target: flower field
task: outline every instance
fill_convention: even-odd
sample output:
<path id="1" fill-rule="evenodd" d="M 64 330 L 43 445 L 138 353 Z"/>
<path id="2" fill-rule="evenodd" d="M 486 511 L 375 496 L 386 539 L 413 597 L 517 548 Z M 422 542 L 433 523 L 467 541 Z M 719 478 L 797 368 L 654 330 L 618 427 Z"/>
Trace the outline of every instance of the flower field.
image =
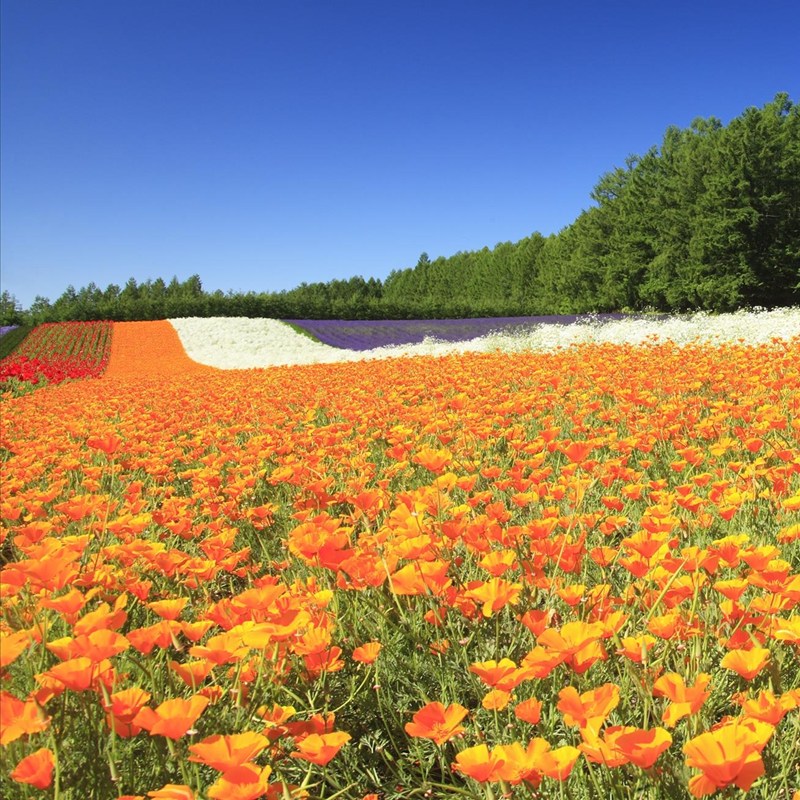
<path id="1" fill-rule="evenodd" d="M 108 362 L 112 322 L 70 322 L 66 323 L 48 323 L 37 326 L 8 357 L 0 360 L 0 386 L 10 381 L 15 381 L 35 384 L 42 380 L 52 383 L 57 383 L 67 379 L 97 377 L 102 374 Z"/>
<path id="2" fill-rule="evenodd" d="M 107 367 L 99 380 L 53 383 L 21 396 L 3 393 L 0 594 L 0 796 L 6 798 L 345 799 L 452 798 L 631 798 L 748 797 L 772 800 L 800 799 L 800 337 L 785 324 L 788 313 L 771 329 L 768 315 L 706 341 L 642 335 L 633 342 L 616 333 L 555 348 L 490 347 L 486 351 L 223 370 L 200 365 L 192 347 L 229 342 L 232 367 L 264 345 L 255 334 L 236 343 L 246 323 L 114 323 Z M 282 355 L 305 352 L 289 330 Z"/>
<path id="3" fill-rule="evenodd" d="M 527 317 L 415 320 L 288 320 L 307 331 L 326 344 L 352 350 L 369 350 L 379 347 L 420 343 L 427 339 L 455 342 L 505 332 L 519 332 L 542 324 L 572 324 L 581 320 L 585 322 L 618 321 L 625 317 L 621 314 L 605 314 L 598 317 L 567 315 L 540 317 Z"/>
<path id="4" fill-rule="evenodd" d="M 298 322 L 323 341 L 315 341 L 294 331 L 282 322 L 270 319 L 232 318 L 184 318 L 170 320 L 189 356 L 199 363 L 223 369 L 243 369 L 289 365 L 348 362 L 407 356 L 439 356 L 471 352 L 513 352 L 548 351 L 573 345 L 604 344 L 629 345 L 668 341 L 678 344 L 738 342 L 767 343 L 776 338 L 786 340 L 800 335 L 800 309 L 785 308 L 759 312 L 712 315 L 698 314 L 681 317 L 616 318 L 606 314 L 600 319 L 566 317 L 542 318 L 517 318 L 501 320 L 493 331 L 488 320 L 355 322 L 339 320 Z"/>

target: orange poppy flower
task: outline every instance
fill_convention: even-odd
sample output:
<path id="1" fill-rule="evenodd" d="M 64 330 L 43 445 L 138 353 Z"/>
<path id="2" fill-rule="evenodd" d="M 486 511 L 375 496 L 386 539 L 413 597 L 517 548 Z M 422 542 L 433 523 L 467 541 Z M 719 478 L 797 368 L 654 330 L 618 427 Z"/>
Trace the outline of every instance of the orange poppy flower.
<path id="1" fill-rule="evenodd" d="M 235 767 L 239 767 L 257 757 L 270 743 L 266 736 L 253 732 L 246 732 L 226 736 L 218 735 L 210 736 L 188 747 L 192 754 L 188 760 L 205 764 L 221 772 L 226 772 Z"/>
<path id="2" fill-rule="evenodd" d="M 52 776 L 55 765 L 54 755 L 49 748 L 41 748 L 21 760 L 10 774 L 11 779 L 19 783 L 24 783 L 39 789 L 44 789 L 50 786 L 52 782 Z"/>
<path id="3" fill-rule="evenodd" d="M 354 649 L 352 655 L 353 660 L 366 664 L 372 664 L 376 660 L 381 649 L 381 642 L 369 642 Z"/>
<path id="4" fill-rule="evenodd" d="M 351 739 L 350 734 L 340 731 L 320 734 L 310 734 L 296 743 L 296 750 L 291 753 L 292 757 L 308 761 L 321 766 L 326 765 L 339 751 L 343 745 Z"/>
<path id="5" fill-rule="evenodd" d="M 526 680 L 534 678 L 542 679 L 547 677 L 557 666 L 564 662 L 565 657 L 562 653 L 553 651 L 540 646 L 536 646 L 522 659 L 521 666 Z"/>
<path id="6" fill-rule="evenodd" d="M 3 691 L 0 694 L 0 745 L 4 746 L 24 735 L 40 732 L 47 729 L 50 720 L 44 714 L 34 700 L 21 701 L 10 693 Z"/>
<path id="7" fill-rule="evenodd" d="M 189 786 L 172 784 L 167 784 L 160 789 L 148 792 L 147 796 L 156 800 L 195 800 L 195 795 Z"/>
<path id="8" fill-rule="evenodd" d="M 510 582 L 498 577 L 492 577 L 488 581 L 482 582 L 465 592 L 465 596 L 482 604 L 482 613 L 484 617 L 491 617 L 493 613 L 499 611 L 507 605 L 517 605 L 522 588 L 522 584 L 517 582 Z"/>
<path id="9" fill-rule="evenodd" d="M 189 731 L 210 702 L 208 698 L 198 695 L 193 695 L 189 700 L 179 698 L 168 700 L 162 703 L 154 710 L 148 707 L 142 708 L 133 720 L 133 724 L 149 731 L 150 735 L 160 735 L 172 739 L 179 739 Z"/>
<path id="10" fill-rule="evenodd" d="M 410 736 L 430 739 L 439 745 L 453 738 L 464 731 L 464 727 L 460 723 L 468 715 L 468 710 L 459 704 L 455 703 L 445 707 L 441 702 L 431 702 L 416 712 L 413 717 L 413 721 L 406 724 L 405 729 Z"/>
<path id="11" fill-rule="evenodd" d="M 618 652 L 636 663 L 643 663 L 646 659 L 649 652 L 658 641 L 654 637 L 647 634 L 642 634 L 638 636 L 624 637 L 621 640 L 622 647 Z"/>
<path id="12" fill-rule="evenodd" d="M 537 736 L 529 742 L 524 749 L 519 741 L 506 745 L 499 745 L 492 749 L 492 756 L 498 761 L 504 762 L 495 770 L 495 778 L 514 785 L 524 782 L 535 789 L 540 785 L 542 777 L 546 776 L 561 781 L 571 769 L 579 754 L 577 748 L 567 748 L 571 753 L 564 752 L 564 747 L 557 751 L 552 751 L 549 742 Z"/>
<path id="13" fill-rule="evenodd" d="M 107 433 L 106 434 L 89 437 L 86 442 L 89 447 L 99 450 L 109 456 L 114 454 L 122 443 L 122 439 L 114 433 Z"/>
<path id="14" fill-rule="evenodd" d="M 534 698 L 530 698 L 517 704 L 514 709 L 514 713 L 517 718 L 532 725 L 536 725 L 540 722 L 541 716 L 542 702 Z"/>
<path id="15" fill-rule="evenodd" d="M 96 662 L 85 656 L 80 656 L 57 664 L 49 670 L 35 677 L 44 687 L 53 681 L 68 689 L 78 692 L 85 691 L 96 686 L 98 681 L 108 683 L 113 670 L 111 662 L 107 660 Z"/>
<path id="16" fill-rule="evenodd" d="M 51 642 L 46 646 L 60 658 L 65 659 L 72 659 L 84 656 L 97 663 L 114 656 L 128 649 L 130 644 L 126 637 L 112 630 L 101 629 L 93 631 L 89 634 L 82 634 L 72 639 L 68 637 Z"/>
<path id="17" fill-rule="evenodd" d="M 150 694 L 141 688 L 136 687 L 111 694 L 108 702 L 104 702 L 103 706 L 106 712 L 107 727 L 123 738 L 133 737 L 141 731 L 141 727 L 132 723 L 134 719 L 150 698 Z"/>
<path id="18" fill-rule="evenodd" d="M 753 679 L 766 665 L 770 658 L 770 652 L 767 648 L 754 647 L 748 650 L 739 649 L 728 652 L 723 658 L 720 663 L 723 668 L 730 669 L 748 681 Z"/>
<path id="19" fill-rule="evenodd" d="M 597 688 L 580 694 L 571 685 L 559 691 L 559 701 L 556 708 L 563 714 L 565 724 L 577 726 L 581 728 L 590 727 L 598 731 L 612 710 L 616 708 L 620 700 L 620 694 L 619 687 L 611 683 L 607 683 Z"/>
<path id="20" fill-rule="evenodd" d="M 581 621 L 572 621 L 563 625 L 560 630 L 549 628 L 542 632 L 537 638 L 538 644 L 553 652 L 560 654 L 565 662 L 571 666 L 574 671 L 580 674 L 584 672 L 594 663 L 607 657 L 606 653 L 600 642 L 604 632 L 603 624 L 597 623 L 588 623 Z"/>
<path id="21" fill-rule="evenodd" d="M 31 636 L 25 631 L 18 631 L 11 633 L 0 630 L 0 672 L 16 660 L 23 651 L 29 647 L 32 642 Z"/>
<path id="22" fill-rule="evenodd" d="M 665 696 L 672 701 L 665 710 L 662 716 L 663 722 L 669 727 L 673 727 L 682 718 L 696 713 L 702 706 L 710 693 L 709 684 L 712 676 L 704 673 L 698 675 L 694 686 L 687 687 L 682 677 L 676 673 L 669 673 L 658 678 L 654 684 L 654 696 Z"/>
<path id="23" fill-rule="evenodd" d="M 476 662 L 470 665 L 469 671 L 477 676 L 490 687 L 509 691 L 516 687 L 524 678 L 523 671 L 519 670 L 514 662 L 506 657 L 499 662 L 492 660 L 481 662 Z"/>
<path id="24" fill-rule="evenodd" d="M 408 564 L 392 574 L 390 584 L 393 592 L 399 595 L 424 595 L 429 592 L 436 596 L 441 595 L 453 582 L 447 575 L 450 565 L 448 561 L 435 560 L 433 561 L 419 561 Z"/>
<path id="25" fill-rule="evenodd" d="M 188 598 L 173 598 L 151 602 L 147 603 L 147 607 L 154 611 L 161 618 L 167 620 L 177 620 L 184 608 L 188 602 Z"/>
<path id="26" fill-rule="evenodd" d="M 741 703 L 743 717 L 757 719 L 777 726 L 788 712 L 798 707 L 798 700 L 788 692 L 777 698 L 770 690 L 764 690 L 755 698 L 742 697 L 733 699 Z"/>
<path id="27" fill-rule="evenodd" d="M 506 763 L 507 754 L 501 749 L 495 748 L 490 752 L 486 744 L 481 744 L 468 748 L 458 753 L 453 768 L 479 782 L 499 781 L 504 779 L 503 767 Z"/>
<path id="28" fill-rule="evenodd" d="M 127 621 L 127 612 L 123 611 L 128 597 L 123 594 L 116 601 L 113 609 L 106 603 L 102 603 L 98 608 L 83 615 L 73 626 L 73 635 L 78 636 L 82 634 L 88 634 L 101 629 L 117 630 Z"/>
<path id="29" fill-rule="evenodd" d="M 672 737 L 669 732 L 662 728 L 658 727 L 648 730 L 627 726 L 605 729 L 604 736 L 605 740 L 626 757 L 628 761 L 643 769 L 649 769 L 663 752 L 668 749 L 672 742 Z"/>
<path id="30" fill-rule="evenodd" d="M 170 669 L 177 674 L 180 679 L 195 691 L 199 687 L 214 668 L 214 664 L 206 660 L 199 660 L 181 663 L 170 659 L 169 664 Z"/>
<path id="31" fill-rule="evenodd" d="M 616 747 L 614 736 L 620 729 L 616 726 L 607 729 L 601 734 L 598 727 L 589 726 L 580 730 L 582 741 L 578 748 L 589 762 L 601 764 L 609 769 L 627 764 L 629 760 L 626 754 Z"/>
<path id="32" fill-rule="evenodd" d="M 208 797 L 214 800 L 254 800 L 265 795 L 269 792 L 269 786 L 268 779 L 271 773 L 271 766 L 260 767 L 251 763 L 246 763 L 227 770 L 207 791 Z"/>
<path id="33" fill-rule="evenodd" d="M 511 698 L 511 693 L 501 689 L 492 689 L 482 698 L 482 705 L 483 709 L 500 711 L 506 708 Z"/>
<path id="34" fill-rule="evenodd" d="M 413 457 L 413 461 L 431 472 L 438 473 L 442 472 L 452 461 L 452 454 L 447 450 L 435 450 L 431 448 L 423 448 Z"/>
<path id="35" fill-rule="evenodd" d="M 701 797 L 733 784 L 746 793 L 757 778 L 764 774 L 765 768 L 761 756 L 761 752 L 774 731 L 774 726 L 751 719 L 745 722 L 735 720 L 730 723 L 691 739 L 683 747 L 687 765 L 701 770 L 701 774 L 690 779 L 689 790 L 694 797 Z"/>

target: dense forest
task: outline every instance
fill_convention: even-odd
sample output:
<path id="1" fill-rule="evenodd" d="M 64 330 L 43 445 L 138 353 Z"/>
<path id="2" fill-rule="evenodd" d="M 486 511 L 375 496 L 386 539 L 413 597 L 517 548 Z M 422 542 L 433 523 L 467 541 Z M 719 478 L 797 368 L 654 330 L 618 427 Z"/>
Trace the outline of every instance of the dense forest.
<path id="1" fill-rule="evenodd" d="M 750 107 L 726 126 L 715 118 L 695 120 L 688 129 L 668 128 L 660 145 L 603 175 L 591 193 L 592 204 L 561 232 L 545 237 L 537 232 L 519 241 L 431 260 L 424 252 L 415 266 L 393 271 L 383 280 L 361 277 L 302 285 L 283 292 L 206 293 L 197 274 L 185 281 L 152 280 L 101 289 L 93 284 L 76 291 L 72 286 L 54 302 L 38 296 L 30 309 L 22 309 L 6 291 L 0 301 L 0 324 L 97 319 L 127 320 L 193 316 L 259 316 L 277 318 L 414 318 L 506 316 L 652 309 L 662 311 L 708 310 L 727 311 L 746 306 L 778 307 L 800 303 L 800 108 L 784 93 L 762 108 Z"/>

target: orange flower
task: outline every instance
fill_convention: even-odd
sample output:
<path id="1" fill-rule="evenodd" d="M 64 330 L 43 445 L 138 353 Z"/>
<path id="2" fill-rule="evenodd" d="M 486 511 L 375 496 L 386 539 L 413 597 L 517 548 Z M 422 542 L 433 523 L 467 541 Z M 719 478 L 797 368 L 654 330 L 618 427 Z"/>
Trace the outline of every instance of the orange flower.
<path id="1" fill-rule="evenodd" d="M 0 631 L 0 672 L 16 660 L 21 653 L 30 646 L 32 640 L 30 635 L 25 631 L 18 631 L 11 633 L 4 631 Z"/>
<path id="2" fill-rule="evenodd" d="M 582 741 L 578 748 L 585 756 L 588 762 L 605 765 L 609 769 L 627 764 L 629 760 L 626 754 L 617 747 L 613 737 L 620 729 L 617 725 L 605 730 L 601 736 L 599 728 L 591 727 L 581 728 L 580 732 Z"/>
<path id="3" fill-rule="evenodd" d="M 246 732 L 227 736 L 217 735 L 208 737 L 195 744 L 188 746 L 192 754 L 188 760 L 205 764 L 221 772 L 226 772 L 235 767 L 239 767 L 258 756 L 270 742 L 264 735 L 253 732 Z"/>
<path id="4" fill-rule="evenodd" d="M 597 623 L 586 623 L 582 621 L 573 621 L 566 623 L 559 631 L 549 627 L 536 638 L 539 645 L 553 652 L 560 654 L 563 660 L 572 667 L 574 671 L 580 674 L 584 672 L 597 661 L 606 658 L 606 653 L 599 641 L 602 637 L 604 632 L 603 624 Z"/>
<path id="5" fill-rule="evenodd" d="M 163 702 L 154 710 L 147 707 L 142 708 L 133 720 L 133 724 L 149 731 L 150 735 L 161 735 L 171 739 L 178 739 L 187 733 L 206 708 L 210 701 L 201 695 L 194 695 L 189 699 L 173 699 Z"/>
<path id="6" fill-rule="evenodd" d="M 514 662 L 506 657 L 499 662 L 492 660 L 481 662 L 476 662 L 470 665 L 469 671 L 477 676 L 490 687 L 509 691 L 516 687 L 524 678 L 524 672 L 519 670 Z"/>
<path id="7" fill-rule="evenodd" d="M 406 565 L 391 575 L 391 583 L 392 591 L 399 595 L 424 595 L 430 592 L 436 596 L 440 595 L 452 584 L 452 580 L 446 576 L 450 565 L 448 561 L 435 560 L 415 562 Z"/>
<path id="8" fill-rule="evenodd" d="M 770 690 L 764 690 L 755 698 L 749 699 L 745 697 L 739 699 L 735 698 L 736 702 L 741 702 L 743 717 L 757 719 L 777 726 L 786 714 L 798 706 L 798 701 L 788 692 L 777 698 Z"/>
<path id="9" fill-rule="evenodd" d="M 720 663 L 722 667 L 732 670 L 748 681 L 753 679 L 764 668 L 768 662 L 770 657 L 770 652 L 767 648 L 754 647 L 748 650 L 739 649 L 728 652 L 723 658 Z"/>
<path id="10" fill-rule="evenodd" d="M 485 782 L 503 780 L 504 776 L 502 769 L 506 762 L 505 754 L 501 749 L 495 748 L 490 752 L 486 744 L 482 743 L 459 752 L 456 756 L 455 769 L 479 782 Z"/>
<path id="11" fill-rule="evenodd" d="M 226 771 L 208 790 L 208 797 L 214 800 L 254 800 L 265 795 L 269 790 L 268 779 L 271 773 L 271 766 L 260 767 L 251 763 L 246 763 Z"/>
<path id="12" fill-rule="evenodd" d="M 660 677 L 654 684 L 654 695 L 659 696 L 666 696 L 672 701 L 665 710 L 662 716 L 663 722 L 669 727 L 673 727 L 681 718 L 692 715 L 700 709 L 711 692 L 707 688 L 711 679 L 710 675 L 703 673 L 699 674 L 693 687 L 687 687 L 682 677 L 676 673 L 669 673 Z"/>
<path id="13" fill-rule="evenodd" d="M 141 688 L 136 687 L 111 694 L 108 702 L 103 703 L 106 714 L 106 719 L 108 727 L 121 737 L 128 738 L 136 735 L 141 731 L 141 727 L 132 723 L 134 719 L 150 698 L 150 694 Z"/>
<path id="14" fill-rule="evenodd" d="M 482 698 L 482 708 L 489 710 L 502 710 L 506 708 L 511 698 L 510 692 L 500 689 L 492 689 Z"/>
<path id="15" fill-rule="evenodd" d="M 558 710 L 562 712 L 565 724 L 577 726 L 581 728 L 590 727 L 596 730 L 600 728 L 614 708 L 619 704 L 620 698 L 619 688 L 615 684 L 607 683 L 600 687 L 586 692 L 579 695 L 576 689 L 570 686 L 566 687 L 559 692 Z"/>
<path id="16" fill-rule="evenodd" d="M 194 690 L 196 690 L 210 673 L 215 666 L 212 662 L 204 660 L 200 660 L 181 663 L 171 660 L 168 666 L 179 676 L 181 680 Z"/>
<path id="17" fill-rule="evenodd" d="M 15 782 L 27 784 L 39 789 L 44 789 L 50 786 L 52 781 L 52 775 L 55 765 L 54 756 L 51 750 L 47 748 L 41 748 L 20 761 L 10 775 Z"/>
<path id="18" fill-rule="evenodd" d="M 775 730 L 773 726 L 756 720 L 735 721 L 691 739 L 683 747 L 687 765 L 701 770 L 701 774 L 693 777 L 689 783 L 689 791 L 695 797 L 701 797 L 733 784 L 746 792 L 757 778 L 764 774 L 765 769 L 760 753 Z"/>
<path id="19" fill-rule="evenodd" d="M 482 582 L 465 592 L 465 596 L 483 604 L 482 611 L 484 617 L 491 617 L 493 613 L 502 609 L 507 605 L 514 605 L 518 603 L 522 587 L 521 583 L 512 583 L 498 577 L 492 577 L 489 581 Z"/>
<path id="20" fill-rule="evenodd" d="M 33 699 L 23 702 L 10 693 L 3 691 L 0 694 L 0 745 L 6 745 L 25 735 L 36 733 L 47 729 L 50 722 Z"/>
<path id="21" fill-rule="evenodd" d="M 413 717 L 413 721 L 405 725 L 405 730 L 410 736 L 430 739 L 440 745 L 464 731 L 464 727 L 459 724 L 466 716 L 469 710 L 456 703 L 445 707 L 441 702 L 431 702 L 416 712 Z"/>
<path id="22" fill-rule="evenodd" d="M 431 448 L 423 448 L 414 456 L 413 461 L 428 470 L 435 473 L 439 473 L 452 462 L 452 454 L 447 450 L 435 450 Z"/>
<path id="23" fill-rule="evenodd" d="M 351 739 L 350 734 L 339 731 L 329 733 L 308 735 L 296 744 L 297 749 L 291 753 L 292 757 L 308 761 L 317 765 L 324 766 L 336 755 L 343 745 Z"/>
<path id="24" fill-rule="evenodd" d="M 515 716 L 519 719 L 532 725 L 536 725 L 539 723 L 541 716 L 542 703 L 534 697 L 517 704 L 514 710 Z"/>
<path id="25" fill-rule="evenodd" d="M 508 745 L 499 745 L 492 749 L 492 756 L 499 762 L 504 762 L 495 771 L 495 779 L 499 779 L 514 785 L 524 782 L 534 788 L 538 787 L 544 774 L 554 778 L 559 771 L 558 758 L 554 756 L 547 741 L 538 737 L 529 741 L 527 747 L 523 748 L 519 742 L 514 742 Z M 579 751 L 574 750 L 576 759 Z"/>
<path id="26" fill-rule="evenodd" d="M 166 620 L 177 620 L 184 608 L 188 602 L 188 598 L 172 598 L 164 600 L 154 601 L 147 603 L 147 607 L 154 611 L 158 616 Z"/>
<path id="27" fill-rule="evenodd" d="M 649 769 L 663 752 L 668 749 L 672 742 L 672 736 L 664 729 L 659 727 L 648 730 L 625 726 L 615 729 L 606 729 L 605 734 L 606 741 L 612 743 L 616 750 L 624 754 L 628 761 L 643 769 Z"/>
<path id="28" fill-rule="evenodd" d="M 353 660 L 366 664 L 372 664 L 376 660 L 381 649 L 381 642 L 369 642 L 354 649 L 352 656 Z"/>
<path id="29" fill-rule="evenodd" d="M 185 785 L 167 784 L 160 789 L 148 792 L 147 796 L 159 800 L 195 800 L 195 796 L 191 788 Z"/>
<path id="30" fill-rule="evenodd" d="M 85 691 L 96 686 L 98 681 L 108 682 L 106 680 L 112 670 L 111 661 L 105 660 L 96 663 L 86 656 L 80 656 L 57 664 L 49 670 L 35 677 L 45 686 L 49 681 L 54 681 L 61 686 L 76 692 Z"/>
<path id="31" fill-rule="evenodd" d="M 109 433 L 104 434 L 87 438 L 87 445 L 92 448 L 102 451 L 108 456 L 113 455 L 122 443 L 122 439 L 115 434 Z"/>
<path id="32" fill-rule="evenodd" d="M 645 661 L 649 652 L 657 641 L 654 637 L 647 634 L 643 634 L 633 637 L 623 637 L 621 640 L 622 647 L 618 652 L 636 663 L 641 663 Z"/>

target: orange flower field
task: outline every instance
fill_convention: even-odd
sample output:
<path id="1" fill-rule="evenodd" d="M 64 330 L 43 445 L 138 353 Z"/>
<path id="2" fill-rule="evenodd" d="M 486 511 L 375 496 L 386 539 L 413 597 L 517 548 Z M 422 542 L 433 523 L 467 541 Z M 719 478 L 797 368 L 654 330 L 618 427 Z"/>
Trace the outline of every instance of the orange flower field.
<path id="1" fill-rule="evenodd" d="M 102 378 L 69 381 L 2 397 L 0 579 L 0 796 L 6 798 L 225 800 L 448 798 L 800 798 L 800 339 L 762 345 L 586 344 L 545 353 L 484 353 L 221 372 L 189 361 L 172 326 L 166 322 L 114 323 L 109 364 Z"/>

